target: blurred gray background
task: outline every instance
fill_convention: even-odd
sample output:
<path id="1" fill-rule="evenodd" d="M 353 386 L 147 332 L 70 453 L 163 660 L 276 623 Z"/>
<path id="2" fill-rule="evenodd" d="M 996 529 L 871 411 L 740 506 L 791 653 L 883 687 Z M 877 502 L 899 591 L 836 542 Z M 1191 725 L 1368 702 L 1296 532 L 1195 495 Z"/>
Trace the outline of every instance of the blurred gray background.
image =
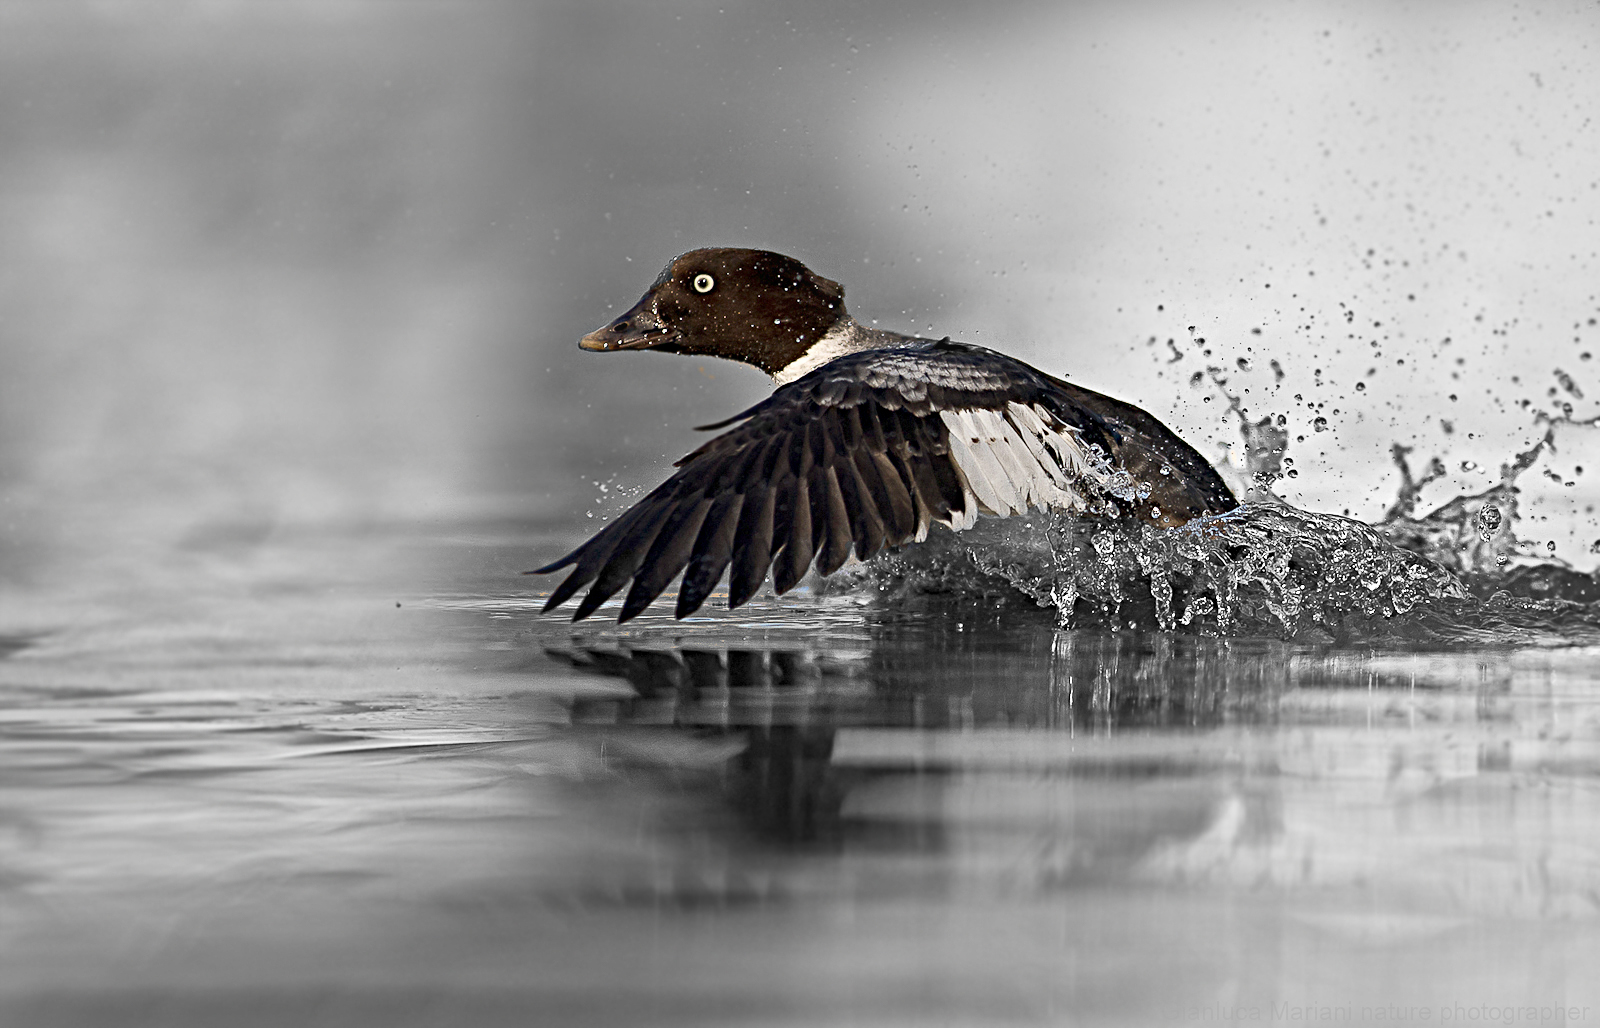
<path id="1" fill-rule="evenodd" d="M 690 426 L 730 415 L 771 388 L 752 368 L 656 355 L 580 353 L 575 339 L 636 299 L 670 256 L 704 244 L 782 249 L 845 284 L 857 318 L 1003 348 L 1060 375 L 1143 404 L 1219 461 L 1238 436 L 1216 378 L 1255 416 L 1285 415 L 1298 474 L 1282 491 L 1299 504 L 1376 518 L 1392 498 L 1391 442 L 1445 458 L 1452 472 L 1429 496 L 1491 485 L 1500 464 L 1543 433 L 1532 412 L 1566 401 L 1588 418 L 1600 386 L 1589 351 L 1600 349 L 1600 9 L 1589 3 L 1080 2 L 414 2 L 359 0 L 157 3 L 105 1 L 0 4 L 0 573 L 15 584 L 304 525 L 433 525 L 515 518 L 580 530 L 698 443 Z M 1580 470 L 1589 433 L 1573 430 L 1536 484 L 1541 531 L 1587 567 L 1595 497 Z"/>

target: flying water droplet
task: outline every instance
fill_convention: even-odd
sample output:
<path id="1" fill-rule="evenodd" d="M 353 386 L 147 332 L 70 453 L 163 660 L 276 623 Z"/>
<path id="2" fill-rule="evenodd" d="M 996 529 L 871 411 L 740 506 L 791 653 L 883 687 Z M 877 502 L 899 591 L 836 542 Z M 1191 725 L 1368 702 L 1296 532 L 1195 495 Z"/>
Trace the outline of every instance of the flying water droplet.
<path id="1" fill-rule="evenodd" d="M 1485 541 L 1489 541 L 1501 526 L 1503 518 L 1500 509 L 1492 504 L 1485 504 L 1480 509 L 1476 517 L 1480 538 Z"/>

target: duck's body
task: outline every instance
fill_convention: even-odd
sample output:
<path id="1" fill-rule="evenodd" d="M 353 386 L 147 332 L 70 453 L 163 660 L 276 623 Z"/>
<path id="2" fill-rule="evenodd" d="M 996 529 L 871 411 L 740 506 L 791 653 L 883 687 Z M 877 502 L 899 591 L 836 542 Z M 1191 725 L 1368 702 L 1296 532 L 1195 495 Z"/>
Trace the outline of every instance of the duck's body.
<path id="1" fill-rule="evenodd" d="M 632 579 L 618 621 L 635 617 L 683 570 L 676 610 L 680 619 L 698 608 L 729 567 L 729 607 L 746 602 L 772 567 L 774 589 L 785 593 L 811 568 L 829 575 L 853 553 L 863 561 L 885 548 L 923 540 L 933 522 L 964 530 L 982 513 L 1011 516 L 1032 507 L 1127 516 L 1167 528 L 1238 504 L 1206 460 L 1157 420 L 1137 407 L 1054 378 L 1002 353 L 945 339 L 936 341 L 863 327 L 844 312 L 842 288 L 786 256 L 754 249 L 695 250 L 672 261 L 636 306 L 579 344 L 590 350 L 651 349 L 738 359 L 767 371 L 780 385 L 770 398 L 711 428 L 735 425 L 677 463 L 680 470 L 582 546 L 536 573 L 576 565 L 545 605 L 551 610 L 592 582 L 573 619 L 585 617 Z"/>

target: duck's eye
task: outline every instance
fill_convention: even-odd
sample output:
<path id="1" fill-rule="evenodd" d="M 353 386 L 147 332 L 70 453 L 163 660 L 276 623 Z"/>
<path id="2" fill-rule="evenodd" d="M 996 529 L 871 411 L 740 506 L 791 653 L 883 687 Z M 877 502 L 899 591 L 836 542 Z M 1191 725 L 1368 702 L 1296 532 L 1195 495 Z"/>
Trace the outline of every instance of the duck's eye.
<path id="1" fill-rule="evenodd" d="M 699 273 L 692 278 L 691 283 L 692 288 L 697 292 L 702 294 L 709 293 L 715 286 L 715 280 L 710 274 L 704 273 Z"/>

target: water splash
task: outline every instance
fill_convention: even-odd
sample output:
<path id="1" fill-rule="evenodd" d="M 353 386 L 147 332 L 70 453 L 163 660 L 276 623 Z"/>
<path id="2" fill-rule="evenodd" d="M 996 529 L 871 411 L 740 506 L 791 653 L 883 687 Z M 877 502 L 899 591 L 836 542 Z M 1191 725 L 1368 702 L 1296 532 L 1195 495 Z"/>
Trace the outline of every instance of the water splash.
<path id="1" fill-rule="evenodd" d="M 1170 631 L 1178 626 L 1253 631 L 1267 626 L 1297 635 L 1316 630 L 1336 631 L 1350 619 L 1392 618 L 1430 600 L 1466 598 L 1468 591 L 1454 574 L 1425 557 L 1390 544 L 1375 528 L 1349 518 L 1302 511 L 1281 503 L 1253 503 L 1226 514 L 1198 519 L 1179 529 L 1164 531 L 1147 526 L 1121 529 L 1124 545 L 1112 549 L 1102 541 L 1114 532 L 1059 517 L 1050 532 L 1058 575 L 1071 575 L 1079 596 L 1099 603 L 1098 618 L 1116 626 L 1128 592 L 1124 582 L 1140 581 L 1148 592 L 1157 626 Z M 1069 626 L 1080 613 L 1077 605 L 1057 607 L 1062 624 Z M 1080 540 L 1086 531 L 1099 559 L 1086 562 Z"/>
<path id="2" fill-rule="evenodd" d="M 1427 556 L 1461 577 L 1475 593 L 1486 597 L 1504 588 L 1528 593 L 1527 584 L 1538 580 L 1546 585 L 1531 592 L 1585 603 L 1600 597 L 1593 575 L 1574 571 L 1569 564 L 1554 557 L 1552 545 L 1542 553 L 1534 542 L 1517 538 L 1516 525 L 1522 518 L 1518 481 L 1544 454 L 1556 452 L 1558 431 L 1564 427 L 1583 429 L 1600 424 L 1600 417 L 1583 420 L 1536 411 L 1535 420 L 1546 427 L 1540 439 L 1501 465 L 1499 482 L 1480 493 L 1458 495 L 1419 518 L 1414 514 L 1422 488 L 1445 473 L 1443 462 L 1435 456 L 1423 477 L 1414 478 L 1407 459 L 1413 449 L 1396 444 L 1391 453 L 1402 479 L 1398 497 L 1376 528 L 1398 546 Z"/>
<path id="3" fill-rule="evenodd" d="M 1035 512 L 1023 517 L 983 520 L 965 533 L 935 532 L 924 545 L 886 555 L 834 583 L 830 590 L 872 587 L 885 596 L 962 593 L 986 597 L 1017 593 L 1054 610 L 1061 627 L 1144 628 L 1207 634 L 1270 634 L 1299 639 L 1509 642 L 1600 642 L 1600 582 L 1518 539 L 1519 478 L 1555 447 L 1558 427 L 1595 424 L 1549 415 L 1545 437 L 1501 466 L 1500 482 L 1482 492 L 1458 496 L 1418 516 L 1422 490 L 1445 474 L 1437 456 L 1417 475 L 1408 461 L 1413 448 L 1397 445 L 1391 451 L 1401 479 L 1395 501 L 1378 523 L 1296 509 L 1273 496 L 1271 487 L 1286 464 L 1286 436 L 1271 418 L 1253 420 L 1236 408 L 1253 486 L 1251 501 L 1226 514 L 1204 517 L 1177 529 L 1161 530 L 1120 517 L 1111 502 L 1093 518 Z"/>

